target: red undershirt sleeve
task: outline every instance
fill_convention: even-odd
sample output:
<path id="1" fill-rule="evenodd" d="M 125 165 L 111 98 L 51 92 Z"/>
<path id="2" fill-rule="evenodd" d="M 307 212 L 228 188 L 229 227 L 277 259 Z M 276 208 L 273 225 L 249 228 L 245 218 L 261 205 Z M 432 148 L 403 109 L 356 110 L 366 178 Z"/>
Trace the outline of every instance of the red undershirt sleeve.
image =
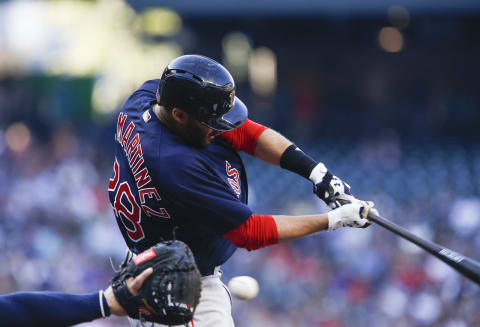
<path id="1" fill-rule="evenodd" d="M 278 244 L 278 232 L 274 217 L 267 215 L 260 215 L 252 214 L 245 222 L 235 229 L 225 234 L 224 237 L 237 246 L 249 250 L 249 251 L 259 249 L 271 245 Z"/>
<path id="2" fill-rule="evenodd" d="M 219 135 L 222 138 L 231 144 L 233 149 L 237 151 L 242 151 L 247 153 L 251 155 L 254 155 L 256 145 L 259 137 L 262 133 L 267 127 L 247 119 L 242 125 L 233 131 L 225 132 Z"/>

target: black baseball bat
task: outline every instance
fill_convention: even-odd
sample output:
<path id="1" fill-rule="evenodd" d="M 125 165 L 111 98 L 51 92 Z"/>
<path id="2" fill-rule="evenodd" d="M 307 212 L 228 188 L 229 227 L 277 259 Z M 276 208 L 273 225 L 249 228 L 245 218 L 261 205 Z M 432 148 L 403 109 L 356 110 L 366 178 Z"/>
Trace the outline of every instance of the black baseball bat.
<path id="1" fill-rule="evenodd" d="M 425 240 L 415 235 L 404 228 L 384 218 L 369 212 L 368 219 L 371 221 L 381 226 L 407 240 L 415 244 L 444 262 L 471 280 L 480 285 L 480 263 L 474 260 L 464 256 L 452 250 L 439 245 L 433 242 Z"/>

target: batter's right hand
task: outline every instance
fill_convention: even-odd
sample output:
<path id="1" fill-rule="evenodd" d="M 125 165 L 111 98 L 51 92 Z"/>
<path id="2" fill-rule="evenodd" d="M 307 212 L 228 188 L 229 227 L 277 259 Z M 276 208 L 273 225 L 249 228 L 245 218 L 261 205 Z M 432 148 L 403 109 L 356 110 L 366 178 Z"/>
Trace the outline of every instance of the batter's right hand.
<path id="1" fill-rule="evenodd" d="M 363 201 L 358 200 L 351 203 L 344 205 L 333 210 L 328 213 L 328 230 L 334 230 L 340 227 L 349 227 L 364 228 L 370 225 L 369 221 L 366 219 L 370 211 L 378 215 L 378 211 L 372 207 L 370 203 Z"/>

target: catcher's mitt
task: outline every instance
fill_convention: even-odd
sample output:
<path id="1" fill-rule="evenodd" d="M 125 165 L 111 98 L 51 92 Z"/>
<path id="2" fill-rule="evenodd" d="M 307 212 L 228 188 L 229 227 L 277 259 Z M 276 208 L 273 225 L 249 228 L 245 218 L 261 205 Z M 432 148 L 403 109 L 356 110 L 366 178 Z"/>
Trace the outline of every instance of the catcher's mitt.
<path id="1" fill-rule="evenodd" d="M 162 242 L 139 254 L 131 260 L 127 260 L 120 266 L 121 270 L 116 273 L 111 282 L 115 298 L 131 318 L 168 325 L 177 325 L 186 324 L 192 320 L 195 309 L 199 302 L 201 287 L 201 275 L 195 263 L 194 257 L 189 247 L 180 240 Z M 141 288 L 135 296 L 130 292 L 125 281 L 128 277 L 135 277 L 149 267 L 153 267 L 153 273 L 146 279 Z"/>

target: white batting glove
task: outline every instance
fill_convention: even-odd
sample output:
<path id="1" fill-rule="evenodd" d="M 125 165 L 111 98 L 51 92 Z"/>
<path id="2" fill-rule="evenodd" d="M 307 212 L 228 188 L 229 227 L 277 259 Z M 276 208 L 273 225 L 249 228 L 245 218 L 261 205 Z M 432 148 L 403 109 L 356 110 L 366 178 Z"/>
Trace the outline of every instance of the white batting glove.
<path id="1" fill-rule="evenodd" d="M 364 228 L 370 225 L 369 221 L 366 219 L 370 209 L 373 213 L 378 214 L 377 210 L 372 208 L 367 202 L 361 201 L 355 199 L 355 201 L 351 203 L 341 206 L 329 212 L 328 213 L 328 230 L 334 230 L 340 227 L 349 227 Z"/>
<path id="2" fill-rule="evenodd" d="M 375 206 L 374 202 L 370 201 L 359 200 L 352 195 L 350 194 L 341 194 L 336 197 L 334 201 L 328 204 L 329 207 L 333 209 L 337 208 L 343 205 L 356 202 L 365 202 L 369 207 L 373 207 Z"/>

